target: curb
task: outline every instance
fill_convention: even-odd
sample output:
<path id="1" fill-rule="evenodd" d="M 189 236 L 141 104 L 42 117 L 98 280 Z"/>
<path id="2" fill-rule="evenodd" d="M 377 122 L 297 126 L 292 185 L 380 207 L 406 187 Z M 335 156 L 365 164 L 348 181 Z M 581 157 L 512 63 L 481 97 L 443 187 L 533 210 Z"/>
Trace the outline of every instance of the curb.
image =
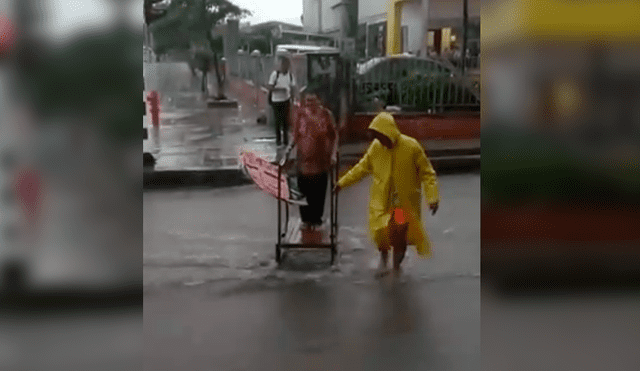
<path id="1" fill-rule="evenodd" d="M 236 100 L 220 100 L 211 99 L 207 100 L 207 107 L 210 108 L 238 108 L 238 101 Z"/>
<path id="2" fill-rule="evenodd" d="M 467 172 L 471 172 L 480 170 L 481 162 L 480 154 L 477 155 L 449 156 L 430 158 L 432 165 L 437 172 L 443 174 L 447 174 Z"/>
<path id="3" fill-rule="evenodd" d="M 240 169 L 195 170 L 165 171 L 154 171 L 150 169 L 145 169 L 143 176 L 143 190 L 164 189 L 175 189 L 193 187 L 222 188 L 244 185 L 253 183 Z"/>
<path id="4" fill-rule="evenodd" d="M 143 190 L 158 190 L 190 188 L 221 188 L 239 186 L 253 184 L 252 180 L 248 178 L 242 170 L 238 168 L 233 168 L 210 170 L 199 170 L 155 171 L 150 167 L 145 169 L 143 177 Z M 441 174 L 447 174 L 471 172 L 480 170 L 480 155 L 470 155 L 468 156 L 447 156 L 430 158 L 431 163 L 436 171 Z M 345 170 L 349 167 L 355 165 L 361 156 L 351 155 L 343 157 L 341 161 L 341 167 Z"/>
<path id="5" fill-rule="evenodd" d="M 454 157 L 479 156 L 481 155 L 481 147 L 467 147 L 468 148 L 432 149 L 427 149 L 426 152 L 427 157 L 430 159 Z M 367 147 L 363 146 L 364 150 L 360 149 L 351 152 L 347 154 L 343 154 L 343 157 L 361 157 L 365 154 Z"/>
<path id="6" fill-rule="evenodd" d="M 481 156 L 478 154 L 457 154 L 459 155 L 454 155 L 433 157 L 429 156 L 429 160 L 436 171 L 440 173 L 452 174 L 453 173 L 459 173 L 479 170 L 481 163 Z M 341 165 L 346 166 L 354 166 L 364 154 L 359 155 L 355 154 L 341 155 Z"/>

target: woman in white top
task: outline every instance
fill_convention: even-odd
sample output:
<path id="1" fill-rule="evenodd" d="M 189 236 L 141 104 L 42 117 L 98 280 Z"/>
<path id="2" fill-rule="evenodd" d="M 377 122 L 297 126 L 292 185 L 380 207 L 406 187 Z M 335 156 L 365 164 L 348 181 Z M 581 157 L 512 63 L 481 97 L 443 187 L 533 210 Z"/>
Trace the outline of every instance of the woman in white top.
<path id="1" fill-rule="evenodd" d="M 290 70 L 290 60 L 286 57 L 280 57 L 280 68 L 272 72 L 268 85 L 270 98 L 269 102 L 273 107 L 275 119 L 276 141 L 278 146 L 288 144 L 288 132 L 290 116 L 290 102 L 292 98 L 296 93 L 296 81 Z"/>

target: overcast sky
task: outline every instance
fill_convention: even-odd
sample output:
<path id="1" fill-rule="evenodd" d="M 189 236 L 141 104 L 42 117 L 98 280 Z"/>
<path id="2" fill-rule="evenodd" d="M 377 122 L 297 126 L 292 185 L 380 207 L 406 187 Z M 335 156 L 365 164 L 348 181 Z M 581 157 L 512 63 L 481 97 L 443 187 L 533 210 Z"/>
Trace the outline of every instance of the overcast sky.
<path id="1" fill-rule="evenodd" d="M 302 12 L 302 6 L 303 0 L 231 0 L 231 2 L 251 11 L 254 15 L 244 20 L 256 24 L 271 21 L 280 21 L 298 25 L 302 25 L 300 19 Z"/>
<path id="2" fill-rule="evenodd" d="M 44 18 L 41 24 L 43 35 L 61 41 L 80 32 L 85 32 L 92 29 L 109 28 L 118 14 L 122 14 L 130 21 L 132 26 L 142 29 L 141 22 L 143 18 L 142 1 L 136 0 L 109 1 L 103 0 L 46 0 L 41 3 L 44 7 L 43 12 Z M 278 21 L 301 25 L 302 5 L 303 0 L 230 0 L 235 4 L 251 11 L 253 15 L 244 20 L 256 24 L 271 21 Z M 8 0 L 0 0 L 0 9 L 6 8 Z"/>

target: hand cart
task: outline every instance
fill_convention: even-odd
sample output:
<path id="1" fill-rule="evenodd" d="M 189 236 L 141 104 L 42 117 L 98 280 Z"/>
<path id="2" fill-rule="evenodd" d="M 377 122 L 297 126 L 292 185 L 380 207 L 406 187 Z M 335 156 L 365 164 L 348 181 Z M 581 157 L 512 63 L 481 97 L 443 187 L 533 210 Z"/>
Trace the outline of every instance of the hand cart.
<path id="1" fill-rule="evenodd" d="M 301 228 L 302 223 L 300 218 L 291 218 L 289 207 L 293 205 L 284 200 L 282 196 L 280 182 L 278 184 L 278 211 L 276 255 L 276 260 L 279 265 L 283 260 L 285 250 L 294 249 L 321 249 L 326 248 L 331 249 L 331 265 L 335 264 L 335 258 L 337 254 L 338 228 L 338 194 L 334 192 L 335 187 L 338 179 L 339 161 L 340 157 L 337 152 L 335 164 L 333 163 L 329 172 L 330 202 L 329 231 L 323 228 L 319 231 L 302 231 Z M 282 161 L 278 161 L 278 178 L 280 179 L 285 171 L 289 161 L 288 154 L 284 154 Z M 283 208 L 284 210 L 284 221 L 283 218 Z"/>

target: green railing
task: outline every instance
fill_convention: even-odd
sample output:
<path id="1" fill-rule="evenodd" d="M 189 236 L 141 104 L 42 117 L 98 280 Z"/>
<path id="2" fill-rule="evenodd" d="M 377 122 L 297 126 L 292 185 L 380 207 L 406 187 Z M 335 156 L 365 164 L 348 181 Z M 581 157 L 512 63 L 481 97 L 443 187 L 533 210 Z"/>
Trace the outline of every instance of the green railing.
<path id="1" fill-rule="evenodd" d="M 351 90 L 356 111 L 367 111 L 371 109 L 374 98 L 378 98 L 390 106 L 399 106 L 402 110 L 424 112 L 441 113 L 453 111 L 480 111 L 480 99 L 479 78 L 472 73 L 463 74 L 451 64 L 440 60 L 421 58 L 375 58 L 363 64 L 350 64 L 352 72 Z M 227 62 L 229 72 L 233 75 L 252 82 L 255 86 L 266 87 L 270 75 L 276 67 L 276 58 L 271 55 L 263 56 L 244 53 Z M 307 86 L 307 59 L 305 54 L 291 56 L 291 68 L 300 88 Z"/>
<path id="2" fill-rule="evenodd" d="M 357 72 L 354 79 L 354 102 L 358 111 L 366 111 L 371 109 L 374 98 L 382 100 L 386 105 L 397 106 L 404 110 L 440 113 L 451 111 L 479 111 L 480 105 L 480 98 L 479 85 L 474 83 L 474 79 L 439 61 L 433 59 L 411 58 L 393 58 L 375 58 L 365 63 L 355 66 Z"/>

